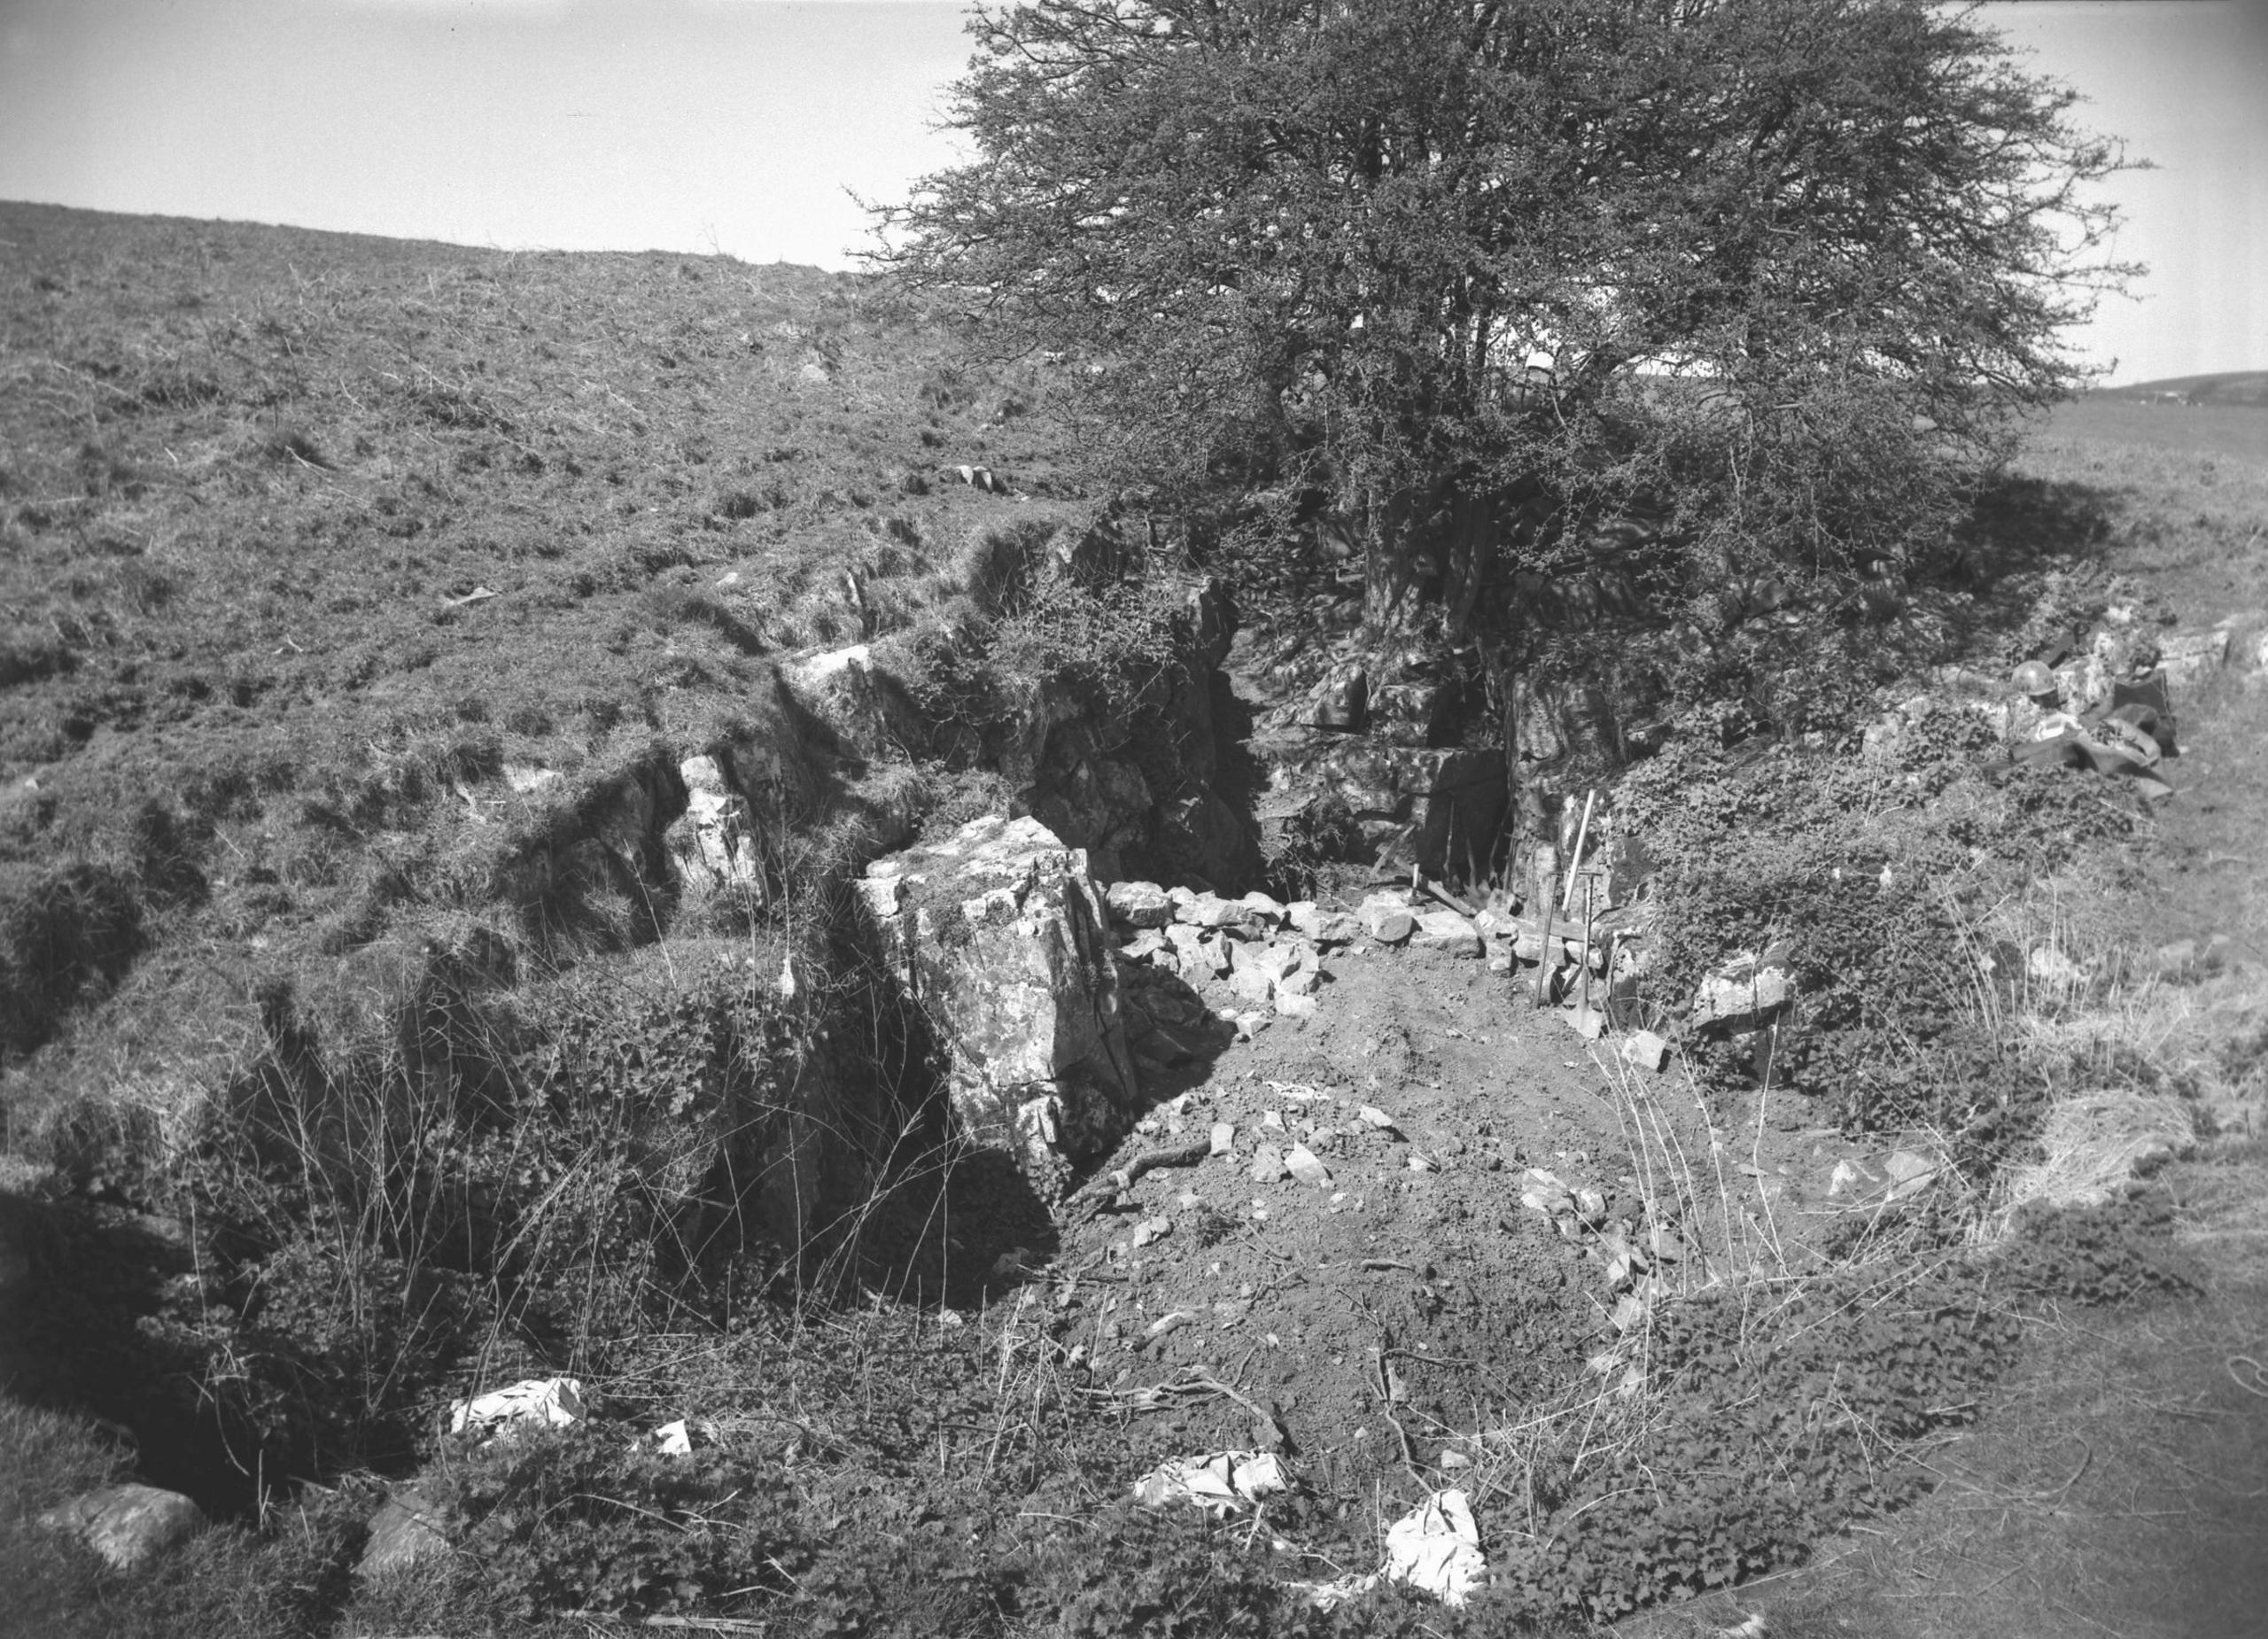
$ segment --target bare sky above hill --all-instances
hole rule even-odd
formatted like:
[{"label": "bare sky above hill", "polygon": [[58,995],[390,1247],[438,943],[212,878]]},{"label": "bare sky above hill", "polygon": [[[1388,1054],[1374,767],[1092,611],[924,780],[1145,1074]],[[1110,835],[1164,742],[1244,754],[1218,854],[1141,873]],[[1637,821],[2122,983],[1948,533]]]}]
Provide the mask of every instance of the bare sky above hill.
[{"label": "bare sky above hill", "polygon": [[[865,228],[845,189],[887,199],[951,156],[932,125],[967,53],[959,0],[0,0],[0,196],[122,211],[261,221],[505,246],[724,251],[743,258],[847,265]],[[2049,73],[2089,95],[2088,123],[2123,136],[2162,169],[2120,178],[2112,190],[2131,213],[2119,253],[2153,264],[2138,301],[2109,301],[2084,345],[2123,381],[2268,365],[2268,0],[2022,0],[1982,8]]]}]

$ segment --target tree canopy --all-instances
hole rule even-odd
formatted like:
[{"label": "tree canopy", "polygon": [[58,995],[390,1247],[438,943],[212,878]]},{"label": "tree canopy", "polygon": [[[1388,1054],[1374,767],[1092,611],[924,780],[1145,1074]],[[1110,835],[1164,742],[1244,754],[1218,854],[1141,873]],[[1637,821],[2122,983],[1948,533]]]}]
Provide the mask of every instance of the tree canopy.
[{"label": "tree canopy", "polygon": [[2123,165],[2117,148],[2072,124],[2073,94],[2032,75],[1973,18],[1925,0],[1029,0],[981,11],[951,119],[974,155],[882,214],[883,264],[918,285],[972,291],[1005,338],[1100,363],[1091,385],[1142,461],[1274,498],[1285,539],[1325,511],[1363,548],[1374,619],[1428,611],[1457,635],[1503,598],[1512,571],[1578,559],[1618,520],[1643,519],[1691,565],[1879,579],[1946,531],[1967,484],[2006,452],[2013,418],[2066,393],[2079,377],[2061,333],[2122,270],[2103,255],[2116,216],[2087,187]]}]

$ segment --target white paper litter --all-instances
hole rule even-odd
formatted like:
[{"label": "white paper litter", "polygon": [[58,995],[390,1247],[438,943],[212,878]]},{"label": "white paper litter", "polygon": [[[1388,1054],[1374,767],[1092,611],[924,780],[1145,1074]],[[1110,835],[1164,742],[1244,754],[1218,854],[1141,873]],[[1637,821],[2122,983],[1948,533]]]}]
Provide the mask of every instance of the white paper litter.
[{"label": "white paper litter", "polygon": [[1306,1594],[1312,1605],[1327,1612],[1373,1588],[1381,1579],[1412,1586],[1451,1606],[1462,1606],[1484,1580],[1487,1569],[1467,1497],[1461,1489],[1446,1489],[1434,1495],[1393,1526],[1387,1531],[1386,1564],[1376,1573],[1347,1575],[1324,1582],[1294,1582],[1288,1585]]},{"label": "white paper litter", "polygon": [[578,1379],[527,1379],[470,1400],[452,1402],[450,1429],[453,1434],[476,1430],[496,1432],[522,1423],[559,1427],[571,1425],[584,1418],[583,1386]]},{"label": "white paper litter", "polygon": [[1232,1450],[1169,1461],[1140,1478],[1132,1488],[1137,1502],[1153,1508],[1178,1502],[1201,1507],[1217,1518],[1247,1512],[1254,1505],[1288,1488],[1280,1464],[1275,1454]]},{"label": "white paper litter", "polygon": [[1460,1488],[1439,1492],[1389,1528],[1386,1538],[1386,1563],[1383,1573],[1389,1580],[1416,1587],[1452,1606],[1462,1606],[1485,1577],[1486,1565],[1468,1499]]},{"label": "white paper litter", "polygon": [[684,1418],[654,1428],[649,1437],[654,1441],[660,1454],[672,1456],[689,1456],[692,1453],[688,1424]]}]

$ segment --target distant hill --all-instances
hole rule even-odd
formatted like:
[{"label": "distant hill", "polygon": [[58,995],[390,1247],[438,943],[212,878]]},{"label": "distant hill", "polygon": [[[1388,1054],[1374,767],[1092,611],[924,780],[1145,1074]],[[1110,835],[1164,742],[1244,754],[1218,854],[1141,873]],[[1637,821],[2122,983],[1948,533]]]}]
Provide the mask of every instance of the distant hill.
[{"label": "distant hill", "polygon": [[2268,408],[2268,369],[2218,373],[2163,379],[2100,391],[2087,396],[2099,399],[2188,403],[2201,405],[2237,405]]}]

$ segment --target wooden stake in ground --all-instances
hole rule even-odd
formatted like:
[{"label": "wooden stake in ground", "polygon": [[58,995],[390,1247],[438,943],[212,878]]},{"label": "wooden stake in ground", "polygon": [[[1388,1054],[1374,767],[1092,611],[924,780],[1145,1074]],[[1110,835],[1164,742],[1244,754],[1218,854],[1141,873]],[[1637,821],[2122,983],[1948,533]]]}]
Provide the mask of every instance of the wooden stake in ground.
[{"label": "wooden stake in ground", "polygon": [[1578,1018],[1589,1012],[1590,1005],[1592,970],[1592,943],[1595,920],[1594,897],[1595,881],[1585,879],[1586,905],[1581,947],[1581,960],[1583,971],[1581,999]]},{"label": "wooden stake in ground", "polygon": [[1536,898],[1542,913],[1542,944],[1539,951],[1534,997],[1534,1005],[1540,1009],[1545,1006],[1551,967],[1550,957],[1556,894],[1556,858],[1549,844],[1539,843],[1534,864]]},{"label": "wooden stake in ground", "polygon": [[1586,801],[1572,854],[1561,909],[1563,913],[1572,913],[1573,889],[1581,868],[1583,851],[1596,799],[1596,787],[1587,790]]}]

